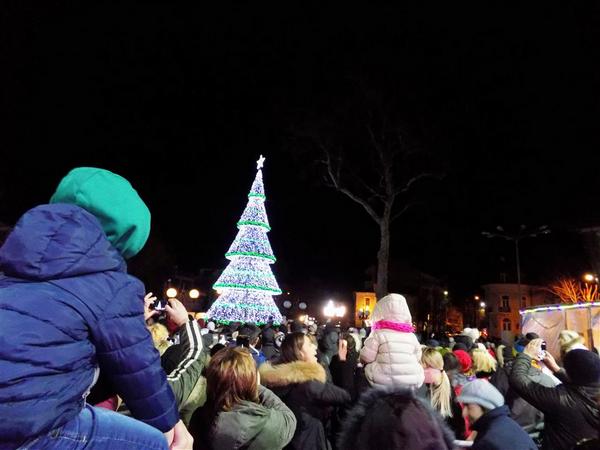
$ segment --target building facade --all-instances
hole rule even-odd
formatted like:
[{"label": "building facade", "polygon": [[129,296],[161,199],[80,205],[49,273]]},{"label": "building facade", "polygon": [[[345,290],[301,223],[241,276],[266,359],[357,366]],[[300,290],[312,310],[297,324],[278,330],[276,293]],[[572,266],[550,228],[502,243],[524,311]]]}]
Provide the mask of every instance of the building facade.
[{"label": "building facade", "polygon": [[376,294],[373,292],[354,292],[355,299],[354,318],[354,323],[356,327],[363,327],[370,326],[371,322],[371,315],[376,302]]},{"label": "building facade", "polygon": [[520,334],[521,318],[519,311],[528,307],[555,303],[556,301],[553,295],[543,287],[523,284],[499,283],[483,285],[484,295],[482,300],[485,302],[485,313],[487,317],[488,333],[489,337],[499,337],[508,342],[512,343],[516,335]]}]

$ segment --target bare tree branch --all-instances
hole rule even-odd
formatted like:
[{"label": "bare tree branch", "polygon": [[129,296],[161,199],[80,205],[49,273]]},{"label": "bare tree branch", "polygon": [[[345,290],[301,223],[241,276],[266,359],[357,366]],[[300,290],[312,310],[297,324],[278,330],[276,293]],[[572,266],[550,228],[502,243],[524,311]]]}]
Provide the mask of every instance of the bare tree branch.
[{"label": "bare tree branch", "polygon": [[380,223],[381,219],[365,199],[359,197],[349,190],[340,184],[340,169],[339,165],[334,169],[331,162],[331,155],[329,149],[321,143],[318,144],[325,153],[325,163],[329,177],[334,188],[346,195],[354,201],[362,206],[373,219],[376,223]]},{"label": "bare tree branch", "polygon": [[422,173],[415,176],[410,179],[402,188],[398,189],[394,192],[394,195],[397,195],[402,194],[408,192],[413,184],[422,179],[431,178],[438,178],[438,175],[434,174],[435,173],[425,172],[427,173]]},{"label": "bare tree branch", "polygon": [[392,216],[390,220],[390,223],[394,222],[395,220],[404,214],[407,210],[416,205],[420,203],[421,202],[411,202],[413,203],[408,203],[399,211],[393,215]]}]

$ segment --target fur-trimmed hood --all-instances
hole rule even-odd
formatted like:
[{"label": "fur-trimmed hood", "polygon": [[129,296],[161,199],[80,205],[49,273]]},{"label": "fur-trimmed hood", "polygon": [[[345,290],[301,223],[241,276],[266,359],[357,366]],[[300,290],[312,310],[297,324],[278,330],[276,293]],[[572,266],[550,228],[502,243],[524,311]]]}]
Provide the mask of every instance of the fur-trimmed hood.
[{"label": "fur-trimmed hood", "polygon": [[444,422],[440,415],[434,411],[429,404],[416,397],[414,391],[410,389],[397,389],[393,390],[376,388],[365,392],[357,404],[348,414],[341,432],[338,438],[338,448],[350,448],[357,450],[380,448],[416,450],[448,450],[453,449],[454,435]]},{"label": "fur-trimmed hood", "polygon": [[270,388],[275,387],[280,387],[312,381],[326,382],[326,373],[323,367],[318,363],[313,363],[302,361],[296,361],[288,363],[273,365],[268,362],[263,364],[259,367],[259,371],[261,380],[261,384]]}]

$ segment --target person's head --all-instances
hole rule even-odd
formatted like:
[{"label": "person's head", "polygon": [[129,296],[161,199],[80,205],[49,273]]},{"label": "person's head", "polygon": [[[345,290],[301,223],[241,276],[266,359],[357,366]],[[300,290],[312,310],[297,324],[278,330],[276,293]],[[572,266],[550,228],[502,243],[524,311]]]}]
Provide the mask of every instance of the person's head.
[{"label": "person's head", "polygon": [[466,351],[462,350],[454,350],[453,352],[458,361],[460,365],[460,369],[461,373],[465,373],[465,374],[470,372],[472,365],[472,360],[470,356]]},{"label": "person's head", "polygon": [[478,329],[476,328],[464,328],[461,334],[461,335],[470,337],[471,338],[471,342],[474,343],[480,338],[480,333]]},{"label": "person's head", "polygon": [[424,368],[425,374],[425,383],[431,384],[431,405],[444,417],[452,416],[451,409],[451,387],[449,379],[444,370],[444,360],[441,354],[435,348],[425,348],[423,352],[421,362]]},{"label": "person's head", "polygon": [[136,191],[126,179],[107,170],[89,167],[80,167],[72,170],[62,179],[50,200],[51,204],[59,203],[74,204],[84,209],[96,217],[111,244],[127,259],[137,254],[144,246],[148,238],[150,230],[150,212],[145,204]]},{"label": "person's head", "polygon": [[347,342],[347,348],[348,352],[355,352],[356,350],[356,343],[355,338],[354,338],[352,333],[348,332],[346,332],[342,334],[342,339],[346,340]]},{"label": "person's head", "polygon": [[591,351],[583,349],[575,349],[568,352],[564,358],[564,367],[571,382],[576,385],[600,387],[600,357]]},{"label": "person's head", "polygon": [[215,343],[211,348],[209,353],[212,358],[216,353],[225,348],[227,347],[221,343]]},{"label": "person's head", "polygon": [[384,320],[397,322],[400,323],[412,323],[412,317],[405,297],[399,294],[393,294],[389,294],[380,299],[375,305],[372,316],[372,321],[376,322]]},{"label": "person's head", "polygon": [[457,335],[454,337],[455,343],[453,350],[463,350],[467,352],[471,349],[473,345],[473,341],[471,337],[466,335]]},{"label": "person's head", "polygon": [[445,372],[449,372],[460,371],[461,367],[459,362],[455,354],[451,352],[449,352],[445,354],[444,353],[443,358],[444,365],[443,367]]},{"label": "person's head", "polygon": [[485,380],[477,379],[464,385],[460,394],[455,400],[463,404],[463,417],[468,418],[471,423],[475,422],[482,416],[489,411],[504,405],[504,397],[492,384]]},{"label": "person's head", "polygon": [[492,357],[488,351],[477,348],[473,350],[471,355],[472,363],[472,368],[473,372],[477,373],[481,372],[490,373],[496,371],[497,365],[497,361]]},{"label": "person's head", "polygon": [[239,329],[239,333],[236,339],[237,344],[248,347],[248,346],[257,347],[260,339],[261,330],[256,325],[252,324],[245,324]]},{"label": "person's head", "polygon": [[287,334],[282,343],[280,352],[281,354],[278,363],[287,363],[297,361],[302,361],[316,363],[317,361],[317,347],[310,337],[300,332]]},{"label": "person's head", "polygon": [[161,356],[165,352],[169,346],[168,337],[169,337],[169,333],[166,327],[162,324],[157,322],[147,327],[151,335],[154,346],[159,352]]},{"label": "person's head", "polygon": [[412,389],[404,388],[397,388],[392,390],[380,389],[373,389],[366,392],[347,416],[343,422],[341,431],[338,437],[337,448],[358,450],[377,449],[445,450],[453,448],[454,434],[450,431],[440,415],[434,412],[429,404],[416,396]]},{"label": "person's head", "polygon": [[562,330],[559,334],[559,342],[561,359],[563,359],[568,352],[575,349],[587,349],[584,344],[584,340],[576,331],[568,330]]},{"label": "person's head", "polygon": [[216,352],[211,358],[205,372],[206,382],[207,405],[213,417],[223,411],[229,411],[236,405],[242,401],[258,402],[258,385],[259,381],[255,362],[248,350],[240,347],[224,348]]}]

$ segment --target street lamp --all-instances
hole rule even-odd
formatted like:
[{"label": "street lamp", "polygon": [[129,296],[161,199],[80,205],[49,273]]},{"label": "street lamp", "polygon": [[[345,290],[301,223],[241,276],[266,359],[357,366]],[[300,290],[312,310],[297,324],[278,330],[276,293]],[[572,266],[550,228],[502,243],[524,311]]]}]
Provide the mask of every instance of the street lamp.
[{"label": "street lamp", "polygon": [[583,278],[585,282],[590,283],[594,282],[598,283],[598,277],[595,275],[591,273],[587,273],[583,275]]},{"label": "street lamp", "polygon": [[189,296],[191,299],[195,299],[199,298],[200,294],[199,290],[194,288],[189,291]]},{"label": "street lamp", "polygon": [[540,226],[534,230],[527,230],[525,225],[521,224],[517,232],[512,234],[507,234],[502,226],[497,226],[496,229],[499,232],[491,232],[483,231],[482,235],[488,238],[492,238],[499,237],[509,241],[513,241],[515,245],[516,264],[518,291],[519,304],[522,305],[521,292],[521,276],[520,269],[519,246],[519,241],[526,238],[531,237],[533,238],[539,235],[548,234],[551,232],[547,225]]},{"label": "street lamp", "polygon": [[358,317],[362,322],[362,326],[364,329],[365,325],[365,320],[367,320],[369,318],[370,314],[369,305],[366,305],[364,309],[362,308],[361,307],[358,311]]},{"label": "street lamp", "polygon": [[167,297],[170,298],[174,298],[177,296],[178,292],[175,288],[168,288],[166,292]]}]

